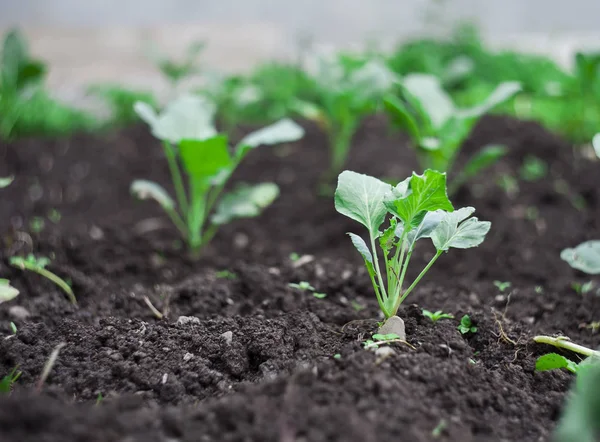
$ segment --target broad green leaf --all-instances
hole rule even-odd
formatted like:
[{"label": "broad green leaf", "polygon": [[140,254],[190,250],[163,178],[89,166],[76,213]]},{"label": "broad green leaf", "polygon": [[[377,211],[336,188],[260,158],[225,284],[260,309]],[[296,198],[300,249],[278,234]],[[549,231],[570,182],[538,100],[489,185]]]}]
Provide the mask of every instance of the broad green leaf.
[{"label": "broad green leaf", "polygon": [[463,249],[475,247],[482,243],[492,224],[486,221],[479,221],[476,217],[469,218],[475,210],[473,207],[466,207],[446,214],[439,224],[431,234],[432,241],[437,250],[441,250],[446,251],[450,248],[458,248]]},{"label": "broad green leaf", "polygon": [[219,135],[209,139],[201,140],[186,139],[179,142],[179,152],[185,169],[189,175],[198,180],[204,180],[208,183],[211,179],[219,175],[224,170],[228,170],[232,164],[232,160],[228,150],[227,136]]},{"label": "broad green leaf", "polygon": [[573,268],[589,274],[600,274],[600,240],[591,240],[581,244],[574,248],[569,248],[562,251],[560,257],[565,261]]},{"label": "broad green leaf", "polygon": [[[407,234],[406,241],[410,248],[417,240],[424,238],[429,238],[433,232],[437,227],[448,212],[441,210],[435,210],[437,211],[427,212],[419,226],[411,230]],[[398,224],[395,231],[395,235],[399,238],[402,236],[404,229],[402,224]]]},{"label": "broad green leaf", "polygon": [[368,247],[363,239],[359,236],[353,233],[348,233],[354,246],[362,256],[364,259],[365,264],[370,275],[372,277],[376,275],[374,265],[373,257]]},{"label": "broad green leaf", "polygon": [[146,180],[134,180],[129,188],[132,195],[141,200],[151,199],[155,201],[164,209],[169,211],[175,209],[175,203],[174,201],[163,187],[157,183]]},{"label": "broad green leaf", "polygon": [[421,136],[420,130],[416,120],[401,100],[393,96],[386,96],[383,101],[384,107],[393,124],[399,128],[407,131],[409,135],[415,143],[420,144]]},{"label": "broad green leaf", "polygon": [[6,279],[0,279],[0,304],[11,300],[15,298],[19,295],[19,291],[15,288],[11,286],[9,281]]},{"label": "broad green leaf", "polygon": [[498,105],[508,100],[522,90],[521,84],[518,82],[511,81],[507,82],[504,82],[498,85],[495,89],[482,104],[468,109],[461,109],[456,112],[459,118],[474,118],[482,116]]},{"label": "broad green leaf", "polygon": [[10,176],[8,177],[0,177],[0,189],[8,186],[13,182],[14,178],[15,177]]},{"label": "broad green leaf", "polygon": [[211,219],[212,223],[219,225],[226,224],[232,220],[238,218],[248,218],[257,216],[279,196],[279,189],[277,185],[273,183],[262,183],[255,185],[241,185],[221,198]]},{"label": "broad green leaf", "polygon": [[593,137],[592,144],[597,157],[600,158],[600,133],[598,133]]},{"label": "broad green leaf", "polygon": [[405,76],[401,83],[404,88],[419,102],[423,109],[427,114],[434,128],[441,128],[444,124],[454,113],[456,109],[454,104],[448,93],[443,89],[439,79],[435,75],[415,73]]},{"label": "broad green leaf", "polygon": [[560,369],[564,368],[574,373],[577,371],[577,364],[563,356],[555,353],[550,353],[539,357],[536,361],[535,367],[536,371],[546,371]]},{"label": "broad green leaf", "polygon": [[203,97],[190,95],[185,95],[168,104],[166,108],[159,115],[147,104],[143,102],[136,102],[134,109],[140,118],[146,122],[151,128],[153,135],[160,140],[178,143],[183,139],[192,140],[204,140],[212,138],[217,134],[213,121],[215,112],[215,107],[213,103]]},{"label": "broad green leaf", "polygon": [[578,374],[573,393],[569,398],[567,405],[560,420],[553,438],[554,442],[596,442],[598,433],[600,432],[600,363],[596,361]]},{"label": "broad green leaf", "polygon": [[2,55],[0,68],[2,69],[0,76],[4,87],[8,89],[16,89],[18,85],[19,72],[28,61],[29,57],[27,43],[24,37],[18,29],[13,29],[7,33],[4,40],[1,55]]},{"label": "broad green leaf", "polygon": [[293,142],[301,139],[304,135],[304,129],[292,120],[287,118],[285,118],[273,124],[253,132],[243,138],[238,144],[238,148],[243,146],[253,148],[262,145],[271,145],[288,142]]},{"label": "broad green leaf", "polygon": [[399,218],[403,222],[404,228],[409,231],[419,226],[427,212],[431,211],[440,210],[453,211],[454,209],[447,196],[446,185],[446,174],[428,169],[423,175],[413,174],[408,185],[408,191],[404,197],[397,198],[395,194],[389,194],[384,203],[388,211]]},{"label": "broad green leaf", "polygon": [[335,194],[335,207],[338,212],[364,225],[369,231],[371,235],[375,235],[383,222],[386,216],[387,211],[383,203],[384,199],[393,187],[376,178],[350,171],[344,171],[339,175],[337,188]]}]

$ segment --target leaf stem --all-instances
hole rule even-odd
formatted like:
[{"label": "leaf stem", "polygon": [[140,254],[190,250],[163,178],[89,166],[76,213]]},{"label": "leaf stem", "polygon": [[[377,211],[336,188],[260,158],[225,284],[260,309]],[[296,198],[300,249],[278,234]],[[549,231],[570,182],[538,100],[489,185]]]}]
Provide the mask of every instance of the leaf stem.
[{"label": "leaf stem", "polygon": [[181,172],[177,160],[173,146],[168,142],[164,141],[163,145],[165,156],[167,160],[173,183],[175,190],[176,196],[181,213],[186,214],[189,208],[189,204],[186,196],[185,187]]},{"label": "leaf stem", "polygon": [[427,272],[443,252],[443,250],[438,250],[434,256],[413,282],[400,298],[396,301],[396,305],[394,305],[393,314],[395,315],[399,307],[406,298],[412,291],[414,288],[420,281]]},{"label": "leaf stem", "polygon": [[596,351],[578,344],[574,343],[565,337],[557,337],[543,336],[539,335],[541,336],[536,336],[532,339],[537,343],[546,344],[550,345],[584,355],[589,357],[595,355],[600,356],[600,351]]},{"label": "leaf stem", "polygon": [[[379,261],[375,244],[375,239],[374,235],[370,231],[370,240],[373,256],[374,265],[377,275],[378,281],[380,285],[381,297],[384,303],[387,301],[388,297],[383,281],[380,268]],[[387,318],[387,311],[384,311]]]},{"label": "leaf stem", "polygon": [[41,267],[41,266],[30,263],[24,260],[15,265],[18,267],[31,271],[40,275],[46,278],[55,284],[65,292],[68,298],[73,305],[77,305],[77,301],[75,296],[70,286],[61,278],[55,274]]}]

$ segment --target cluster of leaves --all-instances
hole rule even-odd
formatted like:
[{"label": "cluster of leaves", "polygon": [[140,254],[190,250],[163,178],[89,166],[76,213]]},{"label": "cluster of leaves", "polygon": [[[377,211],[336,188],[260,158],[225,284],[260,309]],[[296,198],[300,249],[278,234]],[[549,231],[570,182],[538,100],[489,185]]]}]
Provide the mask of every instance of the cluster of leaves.
[{"label": "cluster of leaves", "polygon": [[[464,142],[479,119],[496,106],[513,97],[521,88],[518,82],[503,82],[481,103],[473,107],[462,109],[457,107],[448,93],[443,89],[440,79],[433,75],[416,73],[405,76],[398,84],[399,93],[387,95],[384,101],[386,110],[393,124],[405,130],[410,136],[422,169],[433,169],[446,172],[450,172]],[[506,152],[505,147],[492,145],[486,147],[472,157],[455,177],[450,194],[463,183],[500,159]]]},{"label": "cluster of leaves", "polygon": [[6,34],[1,50],[0,69],[0,138],[7,139],[27,135],[59,135],[71,133],[80,130],[87,130],[96,127],[95,119],[81,111],[69,107],[52,98],[44,87],[45,74],[47,69],[44,63],[31,57],[26,40],[18,30],[12,30]]},{"label": "cluster of leaves", "polygon": [[[138,114],[151,128],[153,135],[163,142],[164,151],[170,170],[176,197],[172,199],[166,190],[158,184],[147,180],[135,180],[131,186],[131,192],[140,199],[153,199],[164,209],[180,232],[193,255],[197,256],[203,246],[210,241],[220,226],[238,218],[256,217],[277,198],[280,189],[273,183],[263,183],[255,185],[241,184],[225,195],[221,195],[233,172],[250,151],[260,145],[270,145],[295,141],[303,137],[303,129],[295,123],[286,119],[251,133],[243,138],[233,149],[229,148],[227,135],[218,133],[213,121],[215,112],[213,104],[205,99],[197,96],[185,95],[170,103],[159,115],[147,103],[137,102],[134,108]],[[181,169],[185,171],[185,180]]]},{"label": "cluster of leaves", "polygon": [[[335,207],[338,212],[360,223],[368,229],[369,245],[358,235],[349,233],[352,242],[364,259],[380,308],[387,319],[396,314],[400,305],[412,291],[438,258],[451,248],[464,249],[479,246],[492,225],[488,222],[480,221],[472,215],[476,209],[469,207],[455,210],[447,196],[446,174],[427,169],[422,175],[415,174],[394,186],[369,176],[345,170],[339,175],[337,189],[335,193]],[[404,285],[406,273],[417,242],[430,237],[436,250],[434,256],[411,284],[406,289]],[[381,269],[376,245],[381,249],[385,273]],[[388,226],[380,229],[389,215]]]}]

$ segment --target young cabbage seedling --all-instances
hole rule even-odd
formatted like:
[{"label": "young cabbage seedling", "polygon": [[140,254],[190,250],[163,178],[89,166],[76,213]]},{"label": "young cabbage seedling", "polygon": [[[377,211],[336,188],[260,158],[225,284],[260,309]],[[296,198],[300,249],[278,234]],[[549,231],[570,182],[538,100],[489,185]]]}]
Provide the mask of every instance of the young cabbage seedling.
[{"label": "young cabbage seedling", "polygon": [[[342,172],[339,176],[335,199],[335,207],[338,212],[364,225],[369,233],[368,243],[355,233],[349,233],[352,242],[363,258],[375,292],[379,306],[387,321],[396,315],[400,305],[412,291],[439,257],[451,248],[465,249],[477,246],[482,243],[491,226],[490,222],[481,221],[471,216],[476,209],[469,207],[455,210],[447,196],[446,185],[446,174],[427,169],[422,175],[415,174],[394,186],[369,176],[349,171]],[[406,273],[417,241],[429,237],[436,249],[436,253],[412,283],[405,288]],[[385,272],[381,269],[377,244],[382,252]],[[389,215],[389,226],[380,229]]]},{"label": "young cabbage seedling", "polygon": [[[141,199],[153,199],[165,210],[187,243],[193,255],[198,256],[202,247],[210,241],[220,226],[238,218],[256,217],[278,197],[279,189],[275,183],[263,183],[255,185],[242,184],[225,195],[221,195],[225,186],[235,169],[252,149],[260,145],[270,145],[295,141],[303,136],[304,130],[291,120],[285,119],[247,135],[230,152],[227,135],[218,134],[213,122],[215,107],[205,99],[193,96],[183,96],[167,106],[163,113],[157,115],[151,107],[144,103],[136,103],[135,109],[139,116],[150,125],[153,135],[163,142],[164,151],[172,177],[176,198],[172,199],[164,188],[156,183],[144,180],[135,180],[131,186],[131,193]],[[181,164],[188,177],[185,181],[181,169]]]},{"label": "young cabbage seedling", "polygon": [[[405,130],[410,137],[417,154],[418,161],[423,169],[432,169],[445,172],[451,171],[461,147],[473,128],[482,116],[496,106],[508,100],[521,90],[520,84],[515,82],[507,82],[500,84],[481,105],[462,110],[456,106],[449,95],[444,91],[438,78],[432,75],[419,73],[405,76],[398,84],[400,91],[400,97],[389,94],[384,100],[384,106],[394,125]],[[450,194],[454,193],[462,184],[493,164],[507,152],[505,146],[489,145],[471,157],[462,170],[456,173],[449,190]]]},{"label": "young cabbage seedling", "polygon": [[469,315],[464,315],[461,319],[461,320],[457,328],[460,332],[460,333],[464,335],[469,333],[473,334],[477,332],[478,328],[477,327],[473,325],[472,321]]},{"label": "young cabbage seedling", "polygon": [[13,266],[24,270],[28,270],[36,273],[46,278],[51,281],[64,291],[70,301],[73,305],[77,304],[76,298],[70,286],[61,278],[45,268],[51,261],[45,257],[36,257],[32,254],[29,254],[26,258],[20,257],[11,257],[9,262]]},{"label": "young cabbage seedling", "polygon": [[318,97],[316,102],[297,101],[295,108],[297,112],[309,119],[316,120],[326,132],[328,138],[330,151],[330,166],[326,181],[334,178],[342,170],[348,155],[353,137],[362,119],[376,110],[382,98],[392,87],[396,78],[395,74],[382,62],[378,60],[369,60],[360,67],[355,66],[362,63],[343,55],[338,55],[337,58],[319,60],[318,72],[314,79],[316,85]]},{"label": "young cabbage seedling", "polygon": [[433,312],[432,312],[428,310],[424,309],[422,310],[423,316],[424,316],[428,318],[434,323],[442,319],[452,319],[455,317],[451,314],[447,314],[440,310]]}]

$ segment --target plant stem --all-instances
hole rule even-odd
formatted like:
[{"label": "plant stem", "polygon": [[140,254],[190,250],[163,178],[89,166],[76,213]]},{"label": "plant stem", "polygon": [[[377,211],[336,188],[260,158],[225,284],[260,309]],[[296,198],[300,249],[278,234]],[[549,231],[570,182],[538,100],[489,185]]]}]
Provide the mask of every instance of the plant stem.
[{"label": "plant stem", "polygon": [[546,344],[550,345],[584,355],[589,357],[595,355],[600,356],[600,351],[596,351],[578,344],[576,344],[564,337],[537,336],[532,339],[537,343]]},{"label": "plant stem", "polygon": [[401,304],[411,292],[414,288],[419,282],[443,252],[442,250],[438,250],[435,255],[417,277],[401,297],[399,297],[393,310],[393,314],[395,315],[398,309]]},{"label": "plant stem", "polygon": [[[370,241],[373,254],[374,265],[380,287],[382,301],[385,303],[388,297],[383,281],[379,264],[379,261],[375,245],[375,240],[374,235],[370,232]],[[386,316],[386,318],[389,317],[386,310],[383,311]]]},{"label": "plant stem", "polygon": [[62,279],[53,273],[43,268],[37,267],[30,267],[29,270],[33,271],[48,279],[54,283],[62,289],[67,295],[70,301],[74,305],[78,304],[76,298],[70,286]]},{"label": "plant stem", "polygon": [[166,210],[166,212],[169,216],[171,220],[183,237],[184,239],[188,239],[189,233],[187,227],[185,223],[181,217],[177,212],[176,210]]},{"label": "plant stem", "polygon": [[194,258],[198,257],[202,244],[204,222],[206,218],[206,185],[198,180],[191,178],[190,183],[190,194],[191,206],[190,206],[187,214],[188,236],[188,245]]},{"label": "plant stem", "polygon": [[185,187],[173,146],[168,142],[164,142],[163,147],[170,171],[178,203],[181,213],[186,214],[188,210],[189,206],[185,191]]}]

